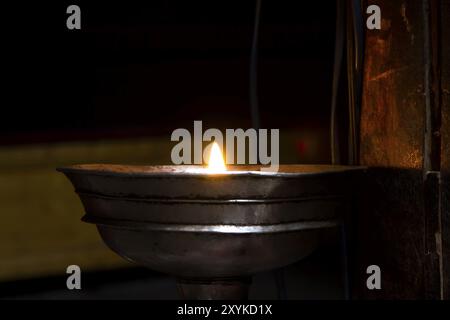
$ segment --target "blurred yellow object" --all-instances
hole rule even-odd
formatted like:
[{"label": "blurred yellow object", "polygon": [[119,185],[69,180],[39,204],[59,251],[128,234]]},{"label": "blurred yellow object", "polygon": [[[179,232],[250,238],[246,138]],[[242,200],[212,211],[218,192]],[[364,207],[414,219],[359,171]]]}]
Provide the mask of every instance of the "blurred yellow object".
[{"label": "blurred yellow object", "polygon": [[72,264],[79,265],[83,271],[112,268],[128,265],[123,260],[106,248],[93,226],[80,221],[84,211],[69,181],[54,169],[59,166],[82,163],[123,163],[146,164],[170,164],[170,139],[164,137],[159,139],[149,139],[68,143],[58,144],[0,147],[0,282],[54,275],[66,276],[66,267]]}]

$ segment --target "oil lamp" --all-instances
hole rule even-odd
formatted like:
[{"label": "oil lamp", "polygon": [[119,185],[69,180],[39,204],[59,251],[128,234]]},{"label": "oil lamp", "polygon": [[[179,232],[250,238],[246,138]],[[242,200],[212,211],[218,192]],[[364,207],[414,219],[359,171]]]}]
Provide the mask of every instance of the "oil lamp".
[{"label": "oil lamp", "polygon": [[225,166],[219,145],[212,144],[208,166],[137,166],[94,164],[76,165],[57,169],[70,179],[83,204],[86,213],[82,220],[96,225],[103,240],[110,248],[124,258],[150,268],[176,277],[179,292],[184,299],[246,299],[251,277],[255,273],[280,267],[296,262],[310,253],[319,245],[319,232],[339,225],[341,212],[351,194],[351,188],[363,168],[322,165],[280,165],[277,172],[261,171],[261,166]]}]

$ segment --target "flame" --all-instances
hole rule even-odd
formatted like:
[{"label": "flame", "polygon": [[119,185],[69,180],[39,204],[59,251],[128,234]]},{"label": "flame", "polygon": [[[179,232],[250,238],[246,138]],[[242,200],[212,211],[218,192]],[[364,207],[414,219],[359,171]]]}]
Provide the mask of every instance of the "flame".
[{"label": "flame", "polygon": [[223,157],[222,152],[219,146],[216,142],[213,142],[210,146],[210,153],[208,162],[208,166],[207,168],[209,173],[219,173],[227,171]]}]

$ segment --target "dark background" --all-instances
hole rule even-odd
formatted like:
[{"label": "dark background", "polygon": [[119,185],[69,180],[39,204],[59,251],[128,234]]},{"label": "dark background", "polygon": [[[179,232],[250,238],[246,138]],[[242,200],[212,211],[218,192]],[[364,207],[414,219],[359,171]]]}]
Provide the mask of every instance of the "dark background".
[{"label": "dark background", "polygon": [[[166,134],[179,127],[192,127],[192,120],[203,120],[206,127],[234,128],[251,126],[249,99],[249,62],[255,12],[255,1],[211,1],[152,0],[143,2],[79,1],[25,2],[9,5],[3,10],[7,27],[5,54],[5,93],[0,122],[1,143],[6,144],[162,134]],[[328,130],[335,27],[335,2],[297,1],[280,0],[262,2],[258,60],[258,89],[262,127],[268,128],[293,129],[308,125],[314,130]],[[66,7],[72,3],[81,6],[81,30],[67,30],[66,25]]]}]

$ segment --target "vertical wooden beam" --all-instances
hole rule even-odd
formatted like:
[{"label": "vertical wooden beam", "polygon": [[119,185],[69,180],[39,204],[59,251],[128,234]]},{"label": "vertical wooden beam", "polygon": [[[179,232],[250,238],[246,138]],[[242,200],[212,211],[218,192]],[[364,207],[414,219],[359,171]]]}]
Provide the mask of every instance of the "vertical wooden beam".
[{"label": "vertical wooden beam", "polygon": [[424,270],[425,298],[432,299],[436,299],[441,298],[442,285],[441,258],[440,252],[442,245],[440,235],[440,197],[439,193],[440,175],[441,145],[440,128],[441,124],[440,83],[440,69],[441,65],[440,52],[441,35],[439,9],[440,1],[432,0],[423,0],[424,36],[424,63],[425,71],[424,75],[425,91],[425,114],[424,151],[423,170],[425,183],[424,188],[425,222],[425,249]]},{"label": "vertical wooden beam", "polygon": [[425,103],[424,92],[424,28],[422,0],[376,0],[369,3],[376,4],[381,8],[382,20],[381,30],[366,30],[366,42],[362,110],[361,121],[361,144],[360,159],[361,163],[372,166],[396,167],[421,170],[423,161],[423,142]]},{"label": "vertical wooden beam", "polygon": [[[438,1],[430,0],[375,0],[367,4],[377,4],[382,10],[382,30],[366,30],[366,43],[360,137],[360,163],[371,167],[359,214],[356,218],[357,234],[357,286],[354,291],[360,298],[413,299],[439,299],[442,292],[442,269],[446,268],[441,262],[439,232],[445,219],[439,218],[439,171],[441,166],[440,157],[444,151],[439,132],[441,123],[440,102],[439,53],[440,33]],[[364,269],[371,264],[378,264],[382,271],[382,290],[367,290],[364,280],[367,276]]]},{"label": "vertical wooden beam", "polygon": [[441,62],[441,79],[440,83],[441,101],[441,164],[440,163],[441,171],[440,214],[441,262],[442,286],[441,294],[443,299],[450,299],[450,0],[441,0],[440,14],[441,32],[441,52],[440,56]]}]

